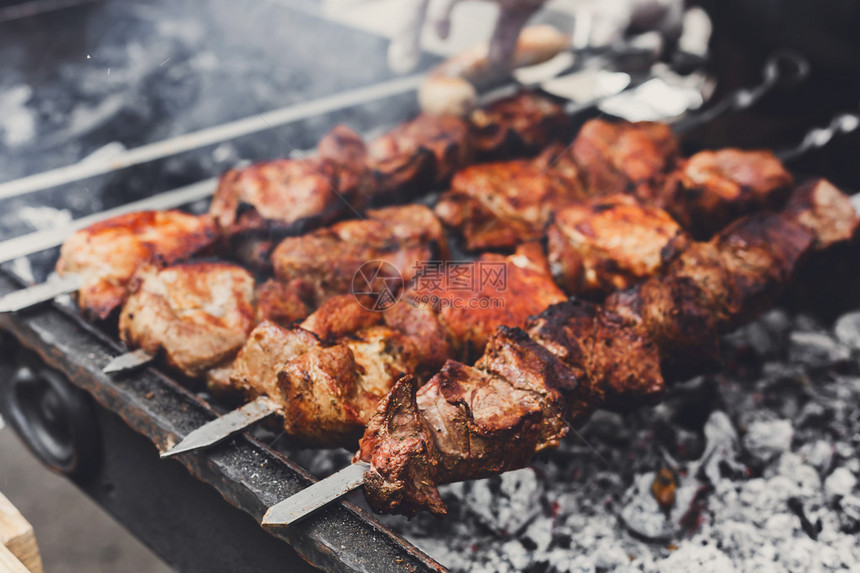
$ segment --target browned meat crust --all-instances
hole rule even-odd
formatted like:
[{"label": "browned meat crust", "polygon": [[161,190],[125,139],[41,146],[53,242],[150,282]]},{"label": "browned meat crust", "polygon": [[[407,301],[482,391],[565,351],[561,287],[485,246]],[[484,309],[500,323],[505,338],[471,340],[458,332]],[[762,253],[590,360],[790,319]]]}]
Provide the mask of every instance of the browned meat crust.
[{"label": "browned meat crust", "polygon": [[549,260],[555,280],[568,294],[595,297],[628,287],[658,272],[662,267],[666,258],[685,248],[690,239],[664,210],[642,205],[632,197],[624,195],[614,195],[584,203],[572,204],[555,213],[554,219],[547,230]]},{"label": "browned meat crust", "polygon": [[125,300],[127,283],[138,267],[145,263],[164,265],[188,258],[212,248],[218,237],[213,220],[207,216],[198,217],[177,211],[146,211],[118,216],[75,232],[64,243],[55,269],[61,275],[76,273],[82,277],[82,288],[76,293],[78,305],[85,314],[100,319],[107,319]]},{"label": "browned meat crust", "polygon": [[312,312],[313,306],[314,293],[312,284],[302,279],[295,279],[288,283],[283,283],[272,278],[257,286],[256,295],[257,304],[256,313],[256,323],[269,320],[283,326],[288,327],[297,321],[305,318]]},{"label": "browned meat crust", "polygon": [[468,123],[457,116],[433,116],[422,114],[413,120],[400,125],[368,144],[369,166],[376,174],[377,188],[376,194],[385,196],[394,193],[408,193],[427,183],[438,183],[448,180],[454,172],[472,162],[473,153]]},{"label": "browned meat crust", "polygon": [[475,110],[470,116],[473,146],[478,160],[499,160],[518,155],[532,154],[544,148],[552,142],[561,139],[567,132],[569,125],[569,119],[562,106],[544,96],[533,93],[524,92],[495,102],[485,107]]},{"label": "browned meat crust", "polygon": [[456,355],[466,359],[480,355],[493,332],[501,325],[522,326],[527,318],[551,304],[564,300],[565,296],[553,282],[540,245],[531,243],[519,248],[516,253],[507,257],[495,254],[483,254],[475,264],[466,264],[463,273],[452,267],[447,268],[449,276],[443,281],[434,282],[419,279],[411,294],[413,299],[436,310],[440,321],[454,342]]},{"label": "browned meat crust", "polygon": [[348,220],[303,236],[286,238],[274,251],[273,260],[276,277],[286,284],[300,278],[312,283],[316,304],[332,296],[351,292],[354,277],[363,264],[377,261],[391,264],[381,266],[383,272],[378,279],[391,279],[390,285],[398,287],[412,278],[418,264],[423,261],[447,259],[447,242],[441,224],[429,208],[419,205],[409,205],[369,211],[367,219]]},{"label": "browned meat crust", "polygon": [[600,196],[623,193],[633,194],[642,200],[650,203],[663,195],[667,175],[674,167],[678,154],[677,142],[669,126],[665,124],[645,122],[633,123],[623,122],[611,123],[603,120],[595,119],[585,123],[574,141],[572,152],[575,163],[583,170],[583,177],[590,196]]},{"label": "browned meat crust", "polygon": [[682,164],[664,202],[666,208],[681,224],[698,238],[708,238],[735,218],[754,209],[780,206],[788,196],[793,179],[778,159],[770,151],[744,151],[736,149],[724,149],[716,151],[703,151],[692,156]]},{"label": "browned meat crust", "polygon": [[[281,406],[286,433],[298,442],[322,446],[353,446],[380,401],[400,377],[421,368],[419,351],[414,339],[387,326],[372,323],[381,320],[379,312],[372,317],[358,317],[360,307],[351,309],[353,320],[337,323],[332,304],[314,314],[299,327],[286,329],[266,321],[255,327],[234,363],[230,375],[230,387],[237,388],[250,397],[265,395]],[[325,341],[309,329],[315,327],[331,338]],[[344,334],[338,340],[331,339],[336,334]],[[339,302],[349,305],[345,297]],[[345,332],[334,332],[341,327]]]},{"label": "browned meat crust", "polygon": [[367,173],[355,173],[348,167],[324,158],[306,158],[302,159],[278,159],[254,164],[245,168],[228,171],[221,178],[210,208],[210,213],[226,235],[233,236],[248,232],[266,232],[272,230],[287,230],[301,223],[327,223],[354,210],[361,210],[367,205],[371,192],[371,181]]},{"label": "browned meat crust", "polygon": [[628,408],[660,396],[671,357],[708,358],[719,335],[752,318],[777,296],[802,258],[815,249],[853,237],[859,220],[846,197],[834,195],[828,186],[818,183],[797,192],[786,210],[778,214],[760,214],[740,219],[707,243],[701,243],[680,254],[663,276],[652,277],[642,284],[610,297],[603,307],[573,300],[555,305],[528,321],[528,335],[504,327],[497,330],[474,368],[451,361],[419,391],[408,379],[399,382],[369,423],[356,457],[371,464],[364,491],[374,510],[412,514],[423,509],[442,514],[446,510],[433,484],[486,476],[526,465],[536,451],[555,445],[566,430],[566,423],[581,423],[595,407]]},{"label": "browned meat crust", "polygon": [[540,239],[554,211],[564,206],[585,199],[586,195],[579,180],[579,172],[571,161],[557,162],[560,149],[552,148],[536,159],[480,164],[459,171],[451,181],[451,190],[443,194],[436,207],[436,213],[446,226],[457,230],[463,237],[466,246],[469,250],[510,249],[521,243]]},{"label": "browned meat crust", "polygon": [[162,354],[170,365],[188,377],[199,377],[208,369],[232,358],[242,346],[254,323],[254,281],[252,276],[242,268],[230,264],[201,262],[180,264],[162,269],[150,264],[143,264],[133,276],[129,286],[129,296],[120,314],[119,327],[121,339],[131,347],[142,349],[153,355]]}]

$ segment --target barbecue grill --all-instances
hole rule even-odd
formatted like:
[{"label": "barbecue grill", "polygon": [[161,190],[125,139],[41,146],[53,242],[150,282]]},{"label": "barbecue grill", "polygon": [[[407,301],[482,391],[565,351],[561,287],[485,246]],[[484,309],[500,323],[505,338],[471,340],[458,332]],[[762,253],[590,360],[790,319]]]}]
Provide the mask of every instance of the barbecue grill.
[{"label": "barbecue grill", "polygon": [[[29,106],[45,116],[30,117],[38,132],[4,124],[0,217],[1,296],[46,278],[58,256],[53,248],[20,259],[13,255],[41,241],[50,244],[90,221],[123,211],[181,206],[193,212],[203,211],[217,175],[240,158],[254,160],[302,153],[338,122],[365,134],[414,116],[417,77],[394,77],[384,68],[386,39],[326,19],[315,2],[300,0],[239,6],[215,1],[202,18],[200,3],[143,1],[122,4],[76,3],[50,5],[60,10],[37,14],[44,3],[34,2],[0,8],[0,48],[15,62],[13,82],[43,84]],[[443,566],[404,538],[431,540],[426,548],[439,550],[432,542],[458,531],[454,526],[374,517],[358,497],[334,504],[290,528],[263,531],[258,524],[267,508],[348,462],[348,452],[298,451],[264,427],[244,433],[209,450],[161,462],[156,453],[227,409],[204,393],[196,393],[155,366],[113,377],[101,369],[124,349],[109,332],[84,320],[72,305],[59,302],[0,317],[3,416],[43,462],[71,479],[168,562],[182,571],[309,569],[364,571],[444,570]],[[844,251],[816,264],[785,301],[790,308],[812,309],[828,320],[852,307],[851,288],[859,275],[846,269]],[[770,146],[785,147],[835,109],[803,117],[787,130],[782,116],[759,112],[740,116],[777,134]],[[538,471],[558,474],[585,454],[576,445],[537,463]],[[832,155],[823,152],[809,157],[801,168],[845,182],[853,175],[843,168],[829,170]],[[717,141],[736,118],[716,121],[690,137],[691,147]],[[498,536],[524,535],[524,547],[542,548],[546,536],[513,519],[510,531],[495,531]],[[52,37],[55,66],[37,65],[24,46],[42,41]],[[682,388],[678,401],[710,395],[712,386]],[[478,488],[450,491],[454,497],[480,499]],[[839,286],[814,280],[829,273],[846,277]],[[239,46],[217,36],[228,28],[244,40]],[[477,540],[488,539],[481,527],[463,526]],[[856,374],[845,358],[834,358],[846,375]],[[642,538],[662,540],[662,536],[631,527]],[[765,101],[764,109],[781,109],[782,100]],[[597,419],[593,433],[616,422]],[[654,462],[649,458],[632,465],[641,470]],[[599,451],[591,466],[608,463]],[[15,112],[21,102],[2,102]],[[518,488],[516,482],[486,486]],[[423,68],[436,61],[428,55]],[[635,522],[636,513],[621,516]]]}]

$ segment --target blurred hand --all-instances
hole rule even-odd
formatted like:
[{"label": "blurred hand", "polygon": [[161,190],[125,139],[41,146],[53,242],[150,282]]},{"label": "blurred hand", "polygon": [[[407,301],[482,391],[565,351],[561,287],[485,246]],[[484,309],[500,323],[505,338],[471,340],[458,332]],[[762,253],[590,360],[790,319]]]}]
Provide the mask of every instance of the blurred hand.
[{"label": "blurred hand", "polygon": [[606,47],[619,40],[628,32],[640,33],[649,32],[658,32],[663,39],[675,39],[680,35],[684,10],[684,0],[581,0],[571,4],[570,10],[575,19],[575,27],[573,35],[574,48],[601,48]]},{"label": "blurred hand", "polygon": [[[596,48],[605,47],[621,39],[626,32],[658,32],[663,39],[676,39],[680,33],[684,8],[684,0],[570,0],[554,5],[555,9],[568,11],[576,22],[573,38],[574,48]],[[404,73],[414,69],[420,56],[421,35],[425,22],[429,22],[440,38],[447,38],[450,32],[452,11],[461,0],[401,0],[408,5],[407,16],[400,30],[391,43],[388,54],[389,65],[395,72]],[[546,0],[484,0],[499,5],[500,12],[490,44],[489,61],[492,66],[504,67],[510,60],[517,38],[527,21],[545,4]]]},{"label": "blurred hand", "polygon": [[[404,73],[414,69],[420,56],[421,35],[425,22],[429,21],[440,38],[447,38],[450,32],[452,10],[461,0],[402,0],[408,4],[407,16],[400,31],[391,42],[388,54],[389,65],[395,72]],[[542,7],[546,0],[485,0],[499,5],[500,11],[490,44],[489,59],[490,65],[503,67],[509,62],[521,30],[532,15]]]}]

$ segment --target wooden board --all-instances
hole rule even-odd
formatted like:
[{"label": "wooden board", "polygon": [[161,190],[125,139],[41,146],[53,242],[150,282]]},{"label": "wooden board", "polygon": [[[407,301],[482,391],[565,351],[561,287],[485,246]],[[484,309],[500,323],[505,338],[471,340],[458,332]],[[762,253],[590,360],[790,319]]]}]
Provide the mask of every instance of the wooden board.
[{"label": "wooden board", "polygon": [[0,571],[43,573],[42,564],[38,547],[32,527],[11,502],[0,492]]},{"label": "wooden board", "polygon": [[23,565],[23,564],[9,549],[2,545],[0,545],[0,572],[7,573],[31,573],[29,569]]}]

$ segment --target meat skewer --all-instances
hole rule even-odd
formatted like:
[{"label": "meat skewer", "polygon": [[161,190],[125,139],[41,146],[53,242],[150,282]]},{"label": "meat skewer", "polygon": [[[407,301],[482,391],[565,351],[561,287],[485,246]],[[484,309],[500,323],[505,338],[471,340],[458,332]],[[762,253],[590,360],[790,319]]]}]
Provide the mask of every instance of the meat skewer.
[{"label": "meat skewer", "polygon": [[345,215],[352,216],[373,204],[411,198],[417,193],[428,191],[432,185],[445,181],[456,171],[474,162],[532,153],[560,136],[566,123],[563,108],[552,100],[535,93],[523,92],[487,105],[465,118],[450,115],[436,116],[421,114],[367,143],[357,134],[345,126],[337,126],[319,142],[317,157],[272,160],[229,171],[223,176],[213,199],[210,212],[227,236],[287,231],[311,225],[326,224]]},{"label": "meat skewer", "polygon": [[71,235],[64,243],[56,269],[61,278],[57,291],[48,286],[56,284],[51,282],[17,292],[0,301],[0,312],[16,311],[64,293],[77,292],[76,299],[85,315],[98,319],[107,319],[123,303],[127,284],[138,267],[146,263],[162,265],[189,258],[212,250],[219,236],[213,220],[207,216],[195,216],[176,211],[145,211],[118,216],[95,224]]},{"label": "meat skewer", "polygon": [[[573,205],[557,214],[549,230],[549,261],[556,282],[571,294],[604,294],[609,291],[626,288],[654,274],[691,244],[691,240],[664,210],[643,206],[630,195],[612,195],[584,205]],[[585,154],[595,163],[602,161],[605,166],[597,170],[601,173],[612,173],[613,165],[623,166],[626,170],[623,178],[629,182],[636,176],[641,183],[634,185],[619,183],[624,186],[640,190],[664,185],[650,185],[648,181],[662,181],[665,177],[661,174],[665,164],[660,158],[667,155],[671,158],[676,154],[676,145],[667,127],[653,124],[624,124],[609,130],[609,137],[589,136],[604,143],[602,155],[593,152]],[[790,178],[778,162],[761,153],[745,153],[726,149],[729,166],[742,166],[738,178],[727,168],[717,172],[724,177],[704,177],[705,182],[716,181],[716,187],[748,190],[756,174],[750,166],[752,162],[763,162],[764,196]],[[460,327],[455,325],[456,340],[469,346],[462,355],[478,355],[493,331],[477,328],[478,338],[470,340],[474,325],[467,324]],[[631,142],[650,141],[651,159],[647,156],[637,164],[631,153],[636,146],[624,140],[628,132],[633,132]],[[222,435],[215,421],[215,426],[202,428],[193,436],[192,445],[203,435],[207,440]],[[719,167],[722,151],[702,157]],[[600,134],[606,125],[602,122],[594,122],[592,132]],[[343,292],[349,285],[338,284],[332,292]],[[289,239],[278,249],[290,252]],[[620,148],[621,158],[612,156],[611,149]],[[599,149],[601,145],[588,143],[584,149]],[[441,316],[454,314],[450,309],[444,309]],[[517,323],[495,321],[496,325]],[[334,276],[343,276],[343,272],[334,272]],[[655,194],[646,190],[646,197]],[[715,213],[720,214],[718,201]]]},{"label": "meat skewer", "polygon": [[[414,139],[405,146],[408,153],[397,155],[405,147],[392,135],[382,137],[371,144],[369,166],[364,161],[368,154],[367,148],[356,134],[345,128],[337,128],[320,143],[321,169],[341,173],[344,177],[333,182],[321,181],[318,172],[307,172],[314,162],[301,161],[300,165],[279,164],[261,168],[270,175],[247,177],[251,189],[244,190],[242,185],[226,184],[226,188],[213,203],[212,215],[220,222],[222,231],[227,224],[228,234],[258,231],[268,225],[254,204],[252,211],[243,210],[241,197],[256,197],[265,204],[261,207],[265,213],[269,202],[273,213],[283,212],[283,205],[294,204],[289,195],[282,197],[284,180],[277,180],[279,170],[289,175],[287,181],[304,182],[297,186],[299,192],[308,193],[308,189],[322,189],[322,195],[344,200],[336,191],[343,185],[364,190],[357,195],[364,198],[368,189],[368,170],[372,172],[378,194],[383,198],[394,189],[409,190],[410,186],[432,176],[435,170],[429,151]],[[486,141],[485,131],[506,133],[512,136],[501,139],[501,149],[491,148],[493,153],[501,151],[500,158],[523,152],[529,153],[545,145],[564,130],[532,129],[536,125],[565,125],[564,109],[539,96],[525,92],[489,105],[474,112],[470,123],[475,126],[475,146],[479,157],[487,160],[495,156],[481,156],[482,140]],[[67,277],[11,293],[0,299],[0,312],[14,312],[77,290],[78,285],[75,278]],[[766,65],[764,82],[755,88],[739,91],[714,108],[722,112],[745,108],[757,101],[775,85],[780,76],[776,59],[772,58]],[[439,161],[440,149],[469,149],[472,137],[455,136],[450,146],[435,147],[435,161]],[[251,242],[250,251],[264,253],[268,252],[267,241]],[[323,199],[320,216],[329,211],[328,203]],[[712,119],[714,113],[704,113],[700,119]],[[242,181],[236,174],[226,179],[232,181]],[[309,218],[325,219],[310,213]],[[40,244],[37,250],[43,250],[47,245]],[[449,156],[448,152],[440,154],[443,158]],[[236,251],[247,250],[240,245]],[[255,165],[248,168],[253,174]]]},{"label": "meat skewer", "polygon": [[735,218],[754,208],[777,207],[786,199],[793,178],[770,152],[729,149],[701,152],[686,160],[679,158],[677,142],[668,125],[648,123],[610,123],[603,120],[591,120],[585,123],[569,149],[551,148],[535,159],[481,164],[469,167],[456,174],[451,183],[451,190],[443,194],[435,210],[449,229],[457,230],[469,250],[508,249],[521,242],[541,239],[560,211],[603,197],[626,194],[636,198],[644,205],[664,209],[686,229],[700,238],[706,238]]},{"label": "meat skewer", "polygon": [[[118,372],[141,366],[163,351],[171,365],[192,379],[239,351],[256,320],[273,319],[288,324],[307,315],[309,307],[317,307],[333,295],[349,291],[351,278],[362,262],[376,260],[393,262],[407,270],[406,277],[397,277],[401,283],[411,278],[408,272],[424,261],[447,259],[447,241],[439,222],[428,208],[419,204],[368,211],[368,219],[345,221],[304,236],[286,239],[275,251],[279,281],[268,281],[254,291],[254,281],[250,274],[237,266],[200,263],[159,270],[151,265],[142,265],[132,277],[127,299],[120,315],[120,337],[133,351],[114,358],[102,371]],[[224,320],[236,317],[235,307],[241,307],[240,318],[228,324]],[[207,350],[212,358],[202,357]],[[402,284],[392,284],[398,291]]]},{"label": "meat skewer", "polygon": [[[253,416],[228,415],[201,426],[161,456],[166,457],[211,445],[259,419],[264,412],[281,414],[285,432],[297,441],[322,446],[353,446],[382,398],[402,375],[413,372],[419,379],[429,378],[448,358],[479,354],[497,326],[504,324],[523,325],[527,317],[546,306],[566,299],[551,279],[540,245],[527,245],[508,258],[489,254],[475,263],[480,270],[483,264],[499,271],[488,275],[489,279],[464,290],[459,282],[464,278],[454,265],[446,268],[446,278],[436,277],[446,288],[434,289],[429,276],[419,276],[400,302],[381,312],[368,311],[351,295],[334,296],[297,328],[282,328],[265,321],[257,326],[234,362],[229,377],[231,385],[253,400],[241,409],[253,411]],[[491,302],[504,299],[498,309],[488,304],[457,305],[450,297],[457,295],[464,301]]]},{"label": "meat skewer", "polygon": [[550,306],[521,329],[500,327],[474,367],[448,360],[442,371],[419,390],[412,378],[399,380],[368,425],[354,466],[270,508],[262,522],[267,525],[287,525],[326,502],[323,496],[363,483],[368,500],[376,511],[412,514],[425,509],[442,514],[446,513],[435,484],[487,476],[525,466],[536,452],[557,445],[571,424],[581,424],[596,407],[628,408],[660,398],[668,376],[690,357],[697,362],[712,358],[718,335],[749,321],[769,305],[805,256],[855,236],[859,221],[848,197],[821,179],[797,188],[783,212],[755,214],[741,219],[708,241],[692,245],[664,273],[628,290],[616,293],[602,306],[574,300]]},{"label": "meat skewer", "polygon": [[[354,216],[373,202],[390,201],[395,192],[408,196],[450,176],[452,172],[474,161],[473,140],[480,160],[502,158],[533,153],[564,133],[565,117],[561,107],[545,97],[525,91],[475,111],[475,122],[467,118],[421,116],[366,145],[359,136],[344,126],[337,127],[320,141],[318,158],[276,160],[229,172],[223,176],[213,199],[209,217],[197,217],[195,223],[178,211],[132,213],[102,221],[65,238],[72,243],[65,251],[98,248],[105,250],[98,256],[109,256],[111,237],[137,244],[128,250],[153,249],[152,256],[159,256],[158,238],[152,229],[171,223],[176,227],[168,231],[175,236],[186,224],[189,242],[172,246],[178,253],[166,252],[165,263],[180,260],[212,246],[219,240],[258,235],[269,237],[270,233],[330,221],[345,214]],[[14,312],[77,290],[83,285],[70,275],[73,269],[66,269],[61,279],[12,293],[0,299],[0,312]],[[123,266],[121,250],[115,250],[109,263],[94,264],[99,257],[87,262],[87,279],[96,267],[109,276],[111,266]],[[117,281],[128,281],[137,264],[130,266]],[[118,300],[109,305],[108,314],[123,301]],[[94,313],[100,317],[105,313],[99,310]]]}]

